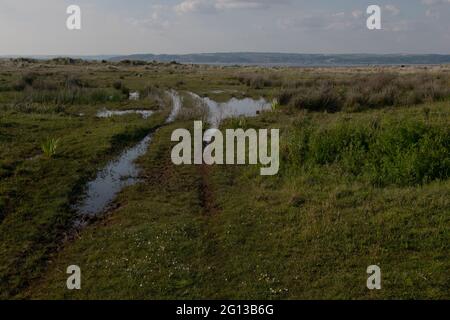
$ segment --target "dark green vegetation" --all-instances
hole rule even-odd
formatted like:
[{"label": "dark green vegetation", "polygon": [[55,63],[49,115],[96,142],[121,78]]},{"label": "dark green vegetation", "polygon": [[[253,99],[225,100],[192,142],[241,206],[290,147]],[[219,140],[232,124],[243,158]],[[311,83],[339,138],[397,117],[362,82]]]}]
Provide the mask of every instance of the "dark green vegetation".
[{"label": "dark green vegetation", "polygon": [[450,95],[450,89],[448,85],[448,77],[441,75],[435,75],[426,73],[404,76],[393,73],[365,74],[348,74],[337,77],[330,77],[330,75],[314,75],[301,78],[287,78],[277,73],[249,74],[244,73],[238,77],[239,81],[254,89],[275,88],[279,89],[275,96],[282,105],[288,105],[296,109],[304,109],[312,111],[326,111],[330,112],[347,111],[352,112],[394,106],[410,106],[428,102],[447,100]]},{"label": "dark green vegetation", "polygon": [[[251,68],[168,65],[152,63],[128,63],[109,64],[55,61],[45,64],[22,62],[18,64],[5,63],[0,74],[1,100],[0,140],[2,144],[0,163],[0,296],[4,298],[134,298],[138,299],[163,298],[302,298],[306,299],[449,298],[450,188],[450,131],[449,74],[447,68],[327,69]],[[222,101],[234,96],[278,98],[280,105],[254,119],[232,119],[224,123],[225,127],[281,128],[281,167],[278,176],[262,177],[255,166],[173,166],[170,159],[170,135],[175,128],[191,128],[193,119],[204,118],[204,106],[195,103],[185,91],[192,91]],[[184,108],[176,123],[163,127],[156,133],[148,153],[139,160],[144,181],[123,191],[117,199],[113,210],[81,231],[74,239],[63,241],[64,236],[69,235],[74,213],[70,205],[81,196],[84,183],[115,154],[161,124],[167,115],[169,103],[163,92],[170,87],[179,90],[184,98]],[[82,83],[80,96],[73,101],[51,99],[43,104],[34,80],[23,89],[13,85],[25,81],[30,73],[41,82],[50,81],[65,87],[67,78],[77,78]],[[105,119],[95,119],[95,113],[103,106],[113,109],[143,108],[161,111],[146,121],[135,115]],[[379,264],[383,273],[382,291],[369,291],[366,287],[366,267],[372,264]],[[66,290],[66,268],[74,263],[82,269],[82,290],[75,292]],[[55,155],[50,158],[42,156],[41,144],[52,138],[60,139]],[[98,91],[107,92],[118,97],[104,102],[89,95]],[[123,88],[141,92],[141,100],[129,102]],[[358,108],[350,104],[352,94],[365,90]],[[405,99],[412,94],[420,96],[418,100]],[[60,89],[48,91],[56,96]],[[327,98],[326,91],[337,100]]]},{"label": "dark green vegetation", "polygon": [[450,132],[446,123],[438,124],[408,119],[404,119],[400,122],[394,119],[386,119],[379,117],[369,122],[356,124],[347,122],[352,118],[328,126],[324,128],[307,120],[298,123],[298,129],[291,132],[289,143],[286,149],[289,155],[285,160],[294,163],[300,163],[299,167],[319,165],[336,165],[346,172],[358,176],[363,176],[374,185],[380,187],[392,184],[403,186],[424,184],[436,180],[444,180],[450,177]]}]

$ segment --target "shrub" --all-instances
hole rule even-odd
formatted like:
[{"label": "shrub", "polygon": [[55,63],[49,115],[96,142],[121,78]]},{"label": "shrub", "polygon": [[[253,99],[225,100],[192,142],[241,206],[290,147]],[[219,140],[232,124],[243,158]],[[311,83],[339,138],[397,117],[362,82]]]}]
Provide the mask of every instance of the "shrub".
[{"label": "shrub", "polygon": [[281,105],[288,105],[295,94],[295,90],[289,89],[283,89],[278,93],[277,98],[278,100]]},{"label": "shrub", "polygon": [[37,76],[35,73],[30,73],[23,74],[19,80],[13,85],[13,89],[16,91],[23,91],[28,86],[32,86],[33,82],[36,80]]},{"label": "shrub", "polygon": [[130,93],[130,89],[125,86],[122,86],[121,90],[122,94],[126,96],[128,98]]},{"label": "shrub", "polygon": [[23,75],[22,74],[21,81],[27,85],[31,86],[36,79],[37,78],[37,74],[33,73],[27,73]]},{"label": "shrub", "polygon": [[342,109],[342,100],[333,88],[328,86],[324,86],[316,90],[308,92],[302,92],[295,95],[291,99],[290,103],[292,107],[299,109],[304,109],[312,111],[321,111],[336,112]]},{"label": "shrub", "polygon": [[254,89],[262,89],[266,87],[271,87],[281,85],[281,82],[277,76],[270,74],[266,74],[262,75],[258,74],[242,74],[237,77],[238,81],[243,84]]},{"label": "shrub", "polygon": [[113,84],[113,88],[117,90],[121,90],[123,86],[123,83],[120,81],[115,81]]}]

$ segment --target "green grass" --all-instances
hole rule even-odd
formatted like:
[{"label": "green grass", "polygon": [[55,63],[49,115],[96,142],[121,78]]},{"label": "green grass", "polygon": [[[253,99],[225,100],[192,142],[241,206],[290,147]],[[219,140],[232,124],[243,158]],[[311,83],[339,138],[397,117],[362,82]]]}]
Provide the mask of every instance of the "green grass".
[{"label": "green grass", "polygon": [[47,159],[49,159],[55,156],[57,152],[58,146],[60,142],[60,139],[52,138],[48,138],[48,139],[44,141],[41,145],[41,150],[42,148],[43,153]]},{"label": "green grass", "polygon": [[[49,254],[57,249],[73,218],[73,211],[69,206],[79,196],[86,181],[94,175],[96,171],[125,146],[129,145],[163,122],[165,116],[160,114],[145,122],[137,116],[132,116],[121,119],[72,118],[66,116],[26,114],[11,114],[2,117],[1,135],[3,140],[1,154],[0,170],[1,177],[0,186],[2,205],[0,232],[0,252],[3,260],[0,266],[0,291],[2,297],[16,293],[28,284],[31,279],[38,277],[44,269]],[[40,144],[48,135],[61,137],[62,143],[50,161],[40,157]]]},{"label": "green grass", "polygon": [[[282,171],[276,177],[261,177],[256,166],[219,166],[208,168],[193,166],[173,166],[170,161],[170,133],[174,128],[193,125],[181,123],[160,131],[154,138],[150,153],[140,160],[147,178],[144,183],[126,190],[117,201],[119,208],[103,221],[88,227],[77,241],[70,243],[55,257],[46,277],[24,295],[31,298],[73,299],[205,299],[448,299],[449,288],[446,273],[449,266],[448,252],[449,232],[450,185],[448,180],[434,181],[423,185],[399,186],[392,184],[379,189],[366,179],[350,173],[338,163],[316,163],[312,166],[298,162],[282,160]],[[267,113],[258,118],[248,120],[248,125],[255,127],[280,127],[285,137],[301,121],[315,127],[332,130],[343,121],[365,125],[377,118],[388,123],[402,117],[418,121],[422,116],[422,106],[415,109],[348,115],[301,114],[297,116]],[[83,273],[83,290],[76,292],[65,290],[65,266],[79,264]],[[381,266],[383,279],[381,291],[369,291],[366,287],[366,268],[374,263]],[[449,104],[432,106],[438,113],[428,121],[436,125],[449,120]],[[291,156],[285,147],[283,157]]]},{"label": "green grass", "polygon": [[298,124],[298,129],[291,132],[292,136],[288,150],[290,156],[285,160],[293,163],[298,162],[311,165],[331,165],[335,164],[345,172],[354,174],[356,176],[365,176],[373,185],[380,186],[389,184],[406,185],[422,184],[436,180],[447,180],[450,176],[450,131],[447,125],[428,123],[422,120],[389,120],[379,124],[376,119],[370,122],[356,124],[350,121],[342,121],[330,127],[320,128],[306,120]]},{"label": "green grass", "polygon": [[[372,68],[324,69],[191,66],[164,64],[108,64],[64,61],[33,62],[24,67],[3,61],[0,83],[0,298],[133,299],[315,299],[448,299],[450,290],[447,273],[449,268],[450,218],[449,141],[450,103],[443,95],[449,75],[433,68],[404,71],[393,67],[380,72]],[[177,128],[191,128],[193,120],[205,119],[204,107],[189,97],[188,90],[223,102],[234,96],[279,99],[272,111],[251,119],[233,118],[225,121],[224,127],[277,128],[281,130],[281,167],[277,177],[261,177],[257,166],[173,166],[170,159],[172,131]],[[139,160],[144,180],[120,193],[112,210],[66,241],[65,236],[71,234],[74,215],[71,205],[80,197],[87,181],[114,156],[162,124],[168,113],[168,100],[161,94],[170,87],[181,91],[185,107],[175,124],[163,127],[155,134],[148,153]],[[119,110],[134,109],[161,110],[147,121],[136,115],[97,120],[95,113],[102,107]],[[366,289],[367,266],[378,264],[382,271],[382,291],[370,291]],[[81,266],[82,291],[66,290],[66,268],[73,264]],[[417,88],[418,79],[434,80],[435,96],[428,95],[430,86]],[[142,93],[139,101],[127,101],[124,89]],[[69,95],[59,97],[54,87],[67,86]],[[371,95],[367,88],[375,88],[380,77],[388,80]],[[47,141],[48,145],[50,160],[42,155],[41,144]],[[61,140],[56,148],[48,137]],[[365,96],[354,95],[362,87]],[[387,89],[393,87],[402,89],[397,93]],[[105,99],[112,94],[117,94],[117,99]],[[23,81],[23,90],[14,86]]]}]

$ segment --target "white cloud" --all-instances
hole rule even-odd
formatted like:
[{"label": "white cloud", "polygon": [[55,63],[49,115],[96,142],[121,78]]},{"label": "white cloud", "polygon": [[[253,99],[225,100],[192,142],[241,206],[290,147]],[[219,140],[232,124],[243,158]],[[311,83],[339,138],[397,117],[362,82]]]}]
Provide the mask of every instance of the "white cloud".
[{"label": "white cloud", "polygon": [[355,18],[359,18],[363,15],[363,11],[361,10],[355,10],[352,12],[352,16]]},{"label": "white cloud", "polygon": [[291,29],[293,28],[311,31],[313,30],[318,31],[341,30],[345,30],[363,28],[363,24],[365,20],[360,20],[363,14],[362,11],[355,10],[349,14],[345,12],[329,13],[318,13],[310,15],[306,15],[294,18],[290,18],[278,20],[278,26],[283,29]]},{"label": "white cloud", "polygon": [[422,0],[421,2],[426,5],[437,5],[441,4],[450,3],[450,0]]},{"label": "white cloud", "polygon": [[446,4],[450,4],[450,0],[422,0],[421,3],[429,7],[427,9],[425,12],[425,16],[434,20],[439,20],[441,15],[441,11]]},{"label": "white cloud", "polygon": [[288,2],[285,0],[274,1],[270,0],[184,0],[184,1],[175,6],[175,11],[180,14],[183,14],[191,12],[214,12],[226,10],[243,9],[255,9],[266,8],[277,5],[282,4]]},{"label": "white cloud", "polygon": [[433,8],[428,8],[430,9],[427,9],[425,14],[426,14],[427,17],[434,19],[438,19],[440,18],[440,14],[439,11]]},{"label": "white cloud", "polygon": [[387,11],[391,14],[395,16],[396,16],[400,13],[400,9],[395,6],[396,5],[389,4],[387,5],[386,6],[385,4],[384,9]]},{"label": "white cloud", "polygon": [[132,26],[143,27],[151,30],[158,31],[169,28],[171,25],[171,21],[169,16],[170,8],[166,6],[160,5],[155,5],[151,7],[151,14],[147,17],[139,19],[133,18],[127,20]]}]

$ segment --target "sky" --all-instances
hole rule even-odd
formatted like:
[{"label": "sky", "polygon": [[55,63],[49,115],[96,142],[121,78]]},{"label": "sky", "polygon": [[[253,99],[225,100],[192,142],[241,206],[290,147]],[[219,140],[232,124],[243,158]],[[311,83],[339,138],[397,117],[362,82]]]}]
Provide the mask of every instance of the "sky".
[{"label": "sky", "polygon": [[[69,0],[0,0],[0,55],[97,55],[101,54],[166,53],[175,54],[213,52],[269,52],[314,53],[431,53],[450,54],[450,0],[260,0]],[[382,10],[381,20],[382,30],[368,30],[366,26],[368,16],[366,12],[368,5],[379,5]],[[81,30],[67,30],[66,21],[69,16],[66,12],[68,5],[78,5],[81,9]]]}]

